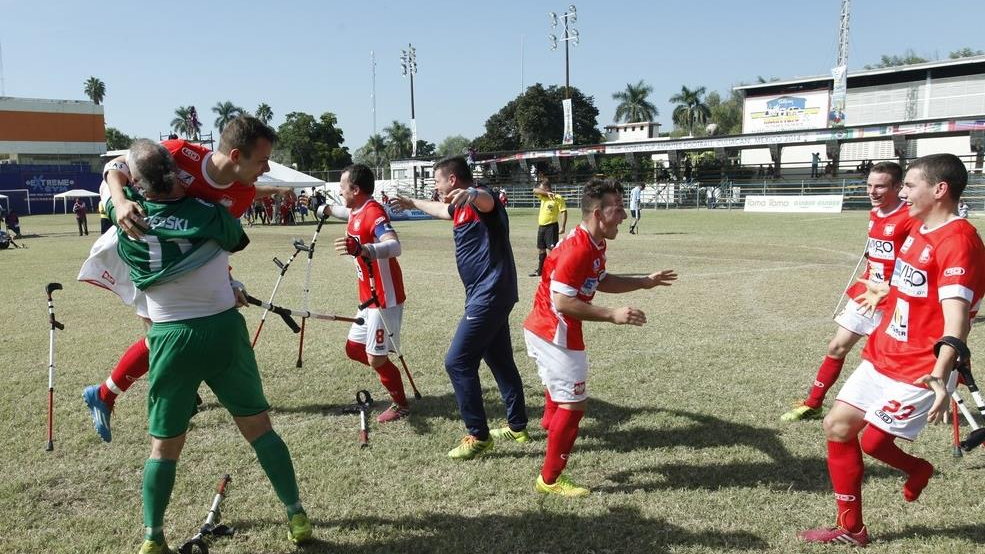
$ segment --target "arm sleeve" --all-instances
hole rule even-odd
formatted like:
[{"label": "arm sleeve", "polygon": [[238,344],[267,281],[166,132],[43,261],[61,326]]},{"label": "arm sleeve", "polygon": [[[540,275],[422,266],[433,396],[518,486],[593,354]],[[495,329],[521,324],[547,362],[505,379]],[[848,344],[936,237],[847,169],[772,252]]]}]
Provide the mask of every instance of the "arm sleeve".
[{"label": "arm sleeve", "polygon": [[952,239],[944,241],[937,247],[938,294],[940,300],[952,298],[959,298],[971,303],[975,297],[976,284],[982,282],[983,276],[983,271],[981,262],[976,263],[976,257],[980,260],[983,253],[980,247],[967,237],[953,237]]},{"label": "arm sleeve", "polygon": [[578,251],[561,251],[551,277],[550,290],[567,296],[576,297],[587,277],[589,266]]}]

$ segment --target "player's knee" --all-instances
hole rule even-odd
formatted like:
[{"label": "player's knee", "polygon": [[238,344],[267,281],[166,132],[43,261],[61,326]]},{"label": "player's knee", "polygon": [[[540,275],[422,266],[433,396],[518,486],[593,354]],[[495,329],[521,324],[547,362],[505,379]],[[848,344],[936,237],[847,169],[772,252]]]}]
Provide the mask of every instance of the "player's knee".
[{"label": "player's knee", "polygon": [[837,338],[832,339],[828,346],[828,356],[833,358],[842,359],[846,357],[851,350],[853,343],[846,343],[840,340]]},{"label": "player's knee", "polygon": [[830,441],[844,442],[851,438],[852,427],[850,423],[836,416],[830,414],[824,418],[822,425],[826,439]]},{"label": "player's knee", "polygon": [[348,339],[345,346],[346,355],[352,360],[369,365],[369,361],[367,358],[367,354],[365,350],[365,345]]}]

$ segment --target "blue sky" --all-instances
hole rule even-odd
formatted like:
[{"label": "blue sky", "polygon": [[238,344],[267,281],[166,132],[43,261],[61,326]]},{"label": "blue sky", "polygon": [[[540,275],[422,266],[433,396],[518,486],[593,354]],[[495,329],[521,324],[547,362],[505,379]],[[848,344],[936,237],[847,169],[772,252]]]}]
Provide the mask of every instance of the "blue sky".
[{"label": "blue sky", "polygon": [[[376,116],[378,132],[394,120],[409,122],[409,83],[400,73],[399,52],[411,41],[417,50],[416,107],[419,137],[437,143],[456,133],[472,138],[483,133],[485,120],[531,83],[564,84],[564,54],[549,49],[549,11],[564,12],[570,1],[502,0],[497,2],[397,1],[205,1],[194,3],[0,0],[0,36],[5,94],[9,96],[84,100],[83,83],[91,75],[106,82],[106,123],[131,135],[155,138],[167,131],[176,106],[195,104],[206,129],[213,123],[212,105],[227,100],[252,111],[262,101],[272,106],[278,126],[289,111],[336,113],[351,151],[361,147],[372,132],[370,50],[376,51]],[[651,100],[659,110],[658,122],[669,126],[672,107],[667,100],[684,85],[726,92],[733,84],[755,81],[757,76],[786,78],[827,73],[836,60],[840,0],[654,1],[576,0],[581,44],[571,50],[571,83],[596,99],[600,126],[611,123],[616,106],[610,95],[642,79],[654,87]],[[985,1],[948,0],[940,2],[855,0],[852,7],[849,71],[877,61],[882,54],[902,54],[908,47],[925,58],[946,58],[948,52],[965,46],[985,51]]]}]

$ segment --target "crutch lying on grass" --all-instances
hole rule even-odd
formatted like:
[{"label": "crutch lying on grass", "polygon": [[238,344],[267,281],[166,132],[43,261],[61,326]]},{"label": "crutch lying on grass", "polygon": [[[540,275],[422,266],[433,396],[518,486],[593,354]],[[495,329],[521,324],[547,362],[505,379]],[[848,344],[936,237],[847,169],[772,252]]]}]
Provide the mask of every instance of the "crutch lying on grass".
[{"label": "crutch lying on grass", "polygon": [[47,433],[47,439],[45,451],[54,451],[53,436],[53,414],[54,392],[55,354],[55,330],[64,330],[64,325],[55,319],[53,304],[52,293],[57,290],[62,290],[63,286],[59,283],[48,283],[45,288],[50,325],[49,340],[48,392]]},{"label": "crutch lying on grass", "polygon": [[274,305],[251,296],[247,295],[246,297],[249,304],[255,305],[263,308],[281,316],[288,325],[295,333],[299,333],[301,329],[293,319],[293,317],[300,317],[314,319],[346,322],[349,323],[355,323],[360,325],[364,323],[363,318],[354,318],[330,314],[317,313],[306,310],[302,310],[292,309]]},{"label": "crutch lying on grass", "polygon": [[359,441],[361,449],[369,447],[369,438],[368,415],[373,403],[373,400],[368,390],[361,390],[356,393],[356,403],[352,407],[348,407],[342,410],[342,413],[351,414],[358,413],[360,417],[360,428]]},{"label": "crutch lying on grass", "polygon": [[221,519],[220,505],[226,494],[226,490],[231,480],[230,474],[225,474],[220,480],[208,514],[204,523],[200,528],[198,533],[184,543],[178,550],[179,554],[208,554],[209,550],[205,539],[210,536],[214,537],[231,536],[235,533],[235,529],[219,523]]}]

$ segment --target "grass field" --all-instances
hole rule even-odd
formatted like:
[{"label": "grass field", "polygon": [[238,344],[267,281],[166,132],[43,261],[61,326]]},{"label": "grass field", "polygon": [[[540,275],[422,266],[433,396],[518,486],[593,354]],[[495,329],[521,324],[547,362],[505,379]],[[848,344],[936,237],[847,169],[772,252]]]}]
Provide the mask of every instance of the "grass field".
[{"label": "grass field", "polygon": [[[457,464],[444,455],[464,434],[442,359],[462,310],[464,293],[455,268],[450,228],[446,222],[398,223],[408,295],[401,342],[424,398],[414,403],[411,419],[371,430],[371,449],[357,448],[358,417],[339,413],[362,387],[386,397],[373,372],[344,357],[345,325],[313,320],[308,327],[302,369],[295,368],[298,340],[277,318],[268,319],[256,348],[274,423],[294,455],[303,498],[319,539],[307,552],[821,552],[829,549],[801,545],[794,535],[799,529],[833,523],[834,509],[824,458],[826,450],[819,423],[781,424],[777,417],[806,390],[834,329],[830,316],[863,244],[866,213],[791,215],[693,210],[647,212],[638,237],[624,231],[608,248],[608,269],[614,273],[637,273],[673,267],[681,277],[673,287],[618,296],[598,294],[597,304],[640,306],[650,319],[644,328],[586,324],[591,366],[589,410],[568,471],[594,492],[585,500],[543,499],[531,491],[545,448],[544,435],[534,423],[536,443],[498,445],[488,457]],[[72,216],[24,217],[25,249],[0,251],[4,315],[0,322],[0,371],[5,385],[0,406],[6,437],[0,453],[0,552],[136,552],[141,539],[140,473],[149,448],[145,424],[145,382],[138,383],[117,403],[112,444],[99,442],[80,397],[83,386],[103,380],[126,346],[142,334],[137,319],[110,293],[73,280],[95,236],[78,238]],[[166,520],[166,535],[175,547],[200,526],[220,474],[231,473],[234,479],[222,515],[239,533],[213,544],[213,553],[290,553],[282,509],[253,455],[211,393],[205,391],[206,409],[194,418]],[[907,449],[931,460],[939,471],[917,504],[902,501],[900,474],[867,458],[865,510],[875,552],[985,552],[982,528],[984,450],[955,461],[950,454],[949,427],[931,427]],[[532,422],[544,406],[535,370],[524,352],[521,329],[537,280],[525,276],[535,265],[533,210],[510,212],[522,298],[513,313],[514,354],[523,375]],[[314,227],[253,227],[251,247],[233,257],[234,274],[257,296],[267,297],[277,276],[271,257],[288,258],[295,235],[310,240]],[[312,309],[350,314],[357,298],[351,261],[336,257],[329,246],[344,228],[336,222],[324,227],[312,268]],[[55,297],[56,314],[67,328],[57,336],[56,451],[44,453],[48,331],[43,285],[52,280],[65,284]],[[277,300],[299,306],[305,265],[299,261],[289,271]],[[483,368],[487,410],[494,425],[503,424],[503,409],[489,372]],[[984,352],[985,340],[976,328],[969,343],[973,352]],[[245,312],[252,333],[262,312],[253,307]],[[845,369],[854,368],[859,353],[852,352]]]}]

